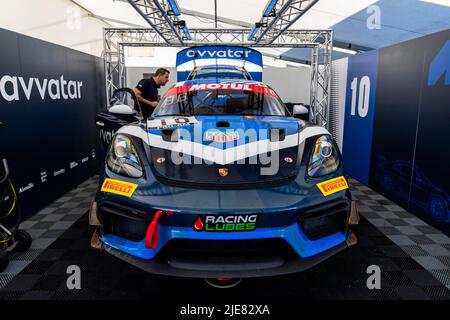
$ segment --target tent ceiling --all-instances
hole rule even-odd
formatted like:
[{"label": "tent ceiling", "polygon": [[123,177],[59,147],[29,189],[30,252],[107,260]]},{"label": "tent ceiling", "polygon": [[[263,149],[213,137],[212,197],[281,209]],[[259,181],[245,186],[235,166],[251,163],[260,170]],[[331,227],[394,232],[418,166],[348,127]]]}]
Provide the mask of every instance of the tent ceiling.
[{"label": "tent ceiling", "polygon": [[[333,28],[336,41],[344,45],[349,44],[371,48],[379,48],[424,35],[436,32],[450,28],[450,0],[330,0],[320,0],[291,27],[298,29]],[[133,9],[126,0],[72,0],[98,16],[106,19],[108,23],[115,27],[132,26],[148,27],[146,23]],[[267,0],[217,0],[217,8],[218,16],[225,18],[218,22],[218,28],[236,28],[239,24],[243,27],[253,24],[259,20]],[[214,0],[177,0],[182,12],[181,19],[185,20],[189,28],[209,28],[214,27],[214,21],[204,16],[214,16]],[[381,29],[368,29],[366,24],[369,14],[366,9],[372,5],[377,5],[381,11]],[[237,24],[227,23],[234,19]],[[289,51],[293,56],[297,51]],[[191,15],[197,11],[199,15]]]}]

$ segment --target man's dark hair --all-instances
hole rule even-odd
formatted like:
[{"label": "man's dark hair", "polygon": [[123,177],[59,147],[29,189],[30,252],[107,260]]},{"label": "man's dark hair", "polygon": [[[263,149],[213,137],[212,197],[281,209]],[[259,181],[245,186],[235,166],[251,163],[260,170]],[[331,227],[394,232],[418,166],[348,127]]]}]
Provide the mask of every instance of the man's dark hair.
[{"label": "man's dark hair", "polygon": [[171,72],[167,69],[163,68],[158,68],[155,73],[154,75],[155,77],[160,75],[164,75],[165,73],[169,73]]}]

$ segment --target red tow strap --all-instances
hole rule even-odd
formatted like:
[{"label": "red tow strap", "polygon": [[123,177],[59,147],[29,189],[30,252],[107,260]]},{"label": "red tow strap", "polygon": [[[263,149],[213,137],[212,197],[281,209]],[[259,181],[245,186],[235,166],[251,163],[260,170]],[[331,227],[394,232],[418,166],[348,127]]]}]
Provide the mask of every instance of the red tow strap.
[{"label": "red tow strap", "polygon": [[165,214],[170,216],[174,213],[171,211],[164,212],[161,210],[157,210],[155,213],[153,218],[151,222],[148,227],[145,238],[145,244],[147,248],[153,248],[153,249],[157,247],[159,238],[158,229],[158,222],[159,218]]}]

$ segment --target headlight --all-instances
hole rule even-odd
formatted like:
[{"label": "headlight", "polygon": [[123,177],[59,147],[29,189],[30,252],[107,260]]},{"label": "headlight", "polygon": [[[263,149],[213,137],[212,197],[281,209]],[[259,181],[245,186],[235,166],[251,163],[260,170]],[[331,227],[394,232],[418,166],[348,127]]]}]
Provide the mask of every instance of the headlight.
[{"label": "headlight", "polygon": [[340,164],[339,154],[330,136],[324,135],[317,139],[314,148],[308,167],[308,175],[312,177],[318,177],[326,175],[336,171]]},{"label": "headlight", "polygon": [[140,178],[143,174],[142,166],[141,166],[137,152],[130,138],[124,135],[118,134],[114,139],[108,155],[106,161],[109,168],[114,172],[118,174],[134,178]]}]

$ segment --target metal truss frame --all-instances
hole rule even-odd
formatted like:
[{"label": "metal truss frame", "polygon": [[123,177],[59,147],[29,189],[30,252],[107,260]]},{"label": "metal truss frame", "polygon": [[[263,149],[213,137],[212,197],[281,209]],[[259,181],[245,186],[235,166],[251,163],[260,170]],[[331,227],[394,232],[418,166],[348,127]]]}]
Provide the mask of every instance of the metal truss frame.
[{"label": "metal truss frame", "polygon": [[127,0],[131,5],[144,19],[166,43],[178,42],[183,44],[183,36],[182,31],[178,28],[180,21],[176,15],[170,15],[168,14],[171,10],[167,0]]},{"label": "metal truss frame", "polygon": [[202,45],[237,45],[258,48],[278,47],[291,48],[312,48],[311,66],[310,121],[322,126],[328,129],[329,117],[331,74],[331,61],[333,42],[333,35],[332,30],[287,30],[269,43],[257,43],[247,40],[251,30],[247,29],[190,29],[192,40],[185,43],[176,42],[168,43],[155,29],[141,28],[104,28],[104,50],[103,55],[105,62],[106,93],[108,101],[115,89],[126,86],[125,47],[131,46],[160,47],[188,47]]},{"label": "metal truss frame", "polygon": [[263,13],[263,16],[257,25],[258,31],[254,37],[257,44],[263,43],[268,44],[272,43],[280,36],[317,2],[319,0],[278,0],[271,10],[270,6],[275,0],[269,0]]}]

